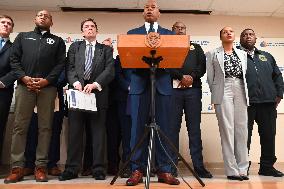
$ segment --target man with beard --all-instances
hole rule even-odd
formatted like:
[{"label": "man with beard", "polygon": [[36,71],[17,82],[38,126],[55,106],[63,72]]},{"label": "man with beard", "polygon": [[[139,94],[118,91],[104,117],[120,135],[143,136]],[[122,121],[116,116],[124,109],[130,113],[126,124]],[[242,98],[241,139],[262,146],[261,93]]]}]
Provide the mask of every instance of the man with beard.
[{"label": "man with beard", "polygon": [[24,175],[23,172],[25,161],[24,155],[28,128],[33,112],[35,106],[37,107],[38,117],[38,144],[36,154],[36,165],[34,173],[36,182],[47,182],[46,169],[48,161],[48,153],[51,135],[52,124],[56,93],[56,85],[58,78],[64,67],[66,55],[65,57],[66,48],[63,39],[50,33],[50,28],[53,24],[51,15],[47,10],[42,10],[37,13],[34,21],[36,26],[34,31],[20,33],[16,38],[13,45],[10,60],[13,74],[18,80],[18,84],[15,96],[16,100],[15,111],[15,119],[12,137],[11,152],[11,171],[7,178],[5,178],[4,183],[14,183],[23,180]]},{"label": "man with beard", "polygon": [[240,49],[245,50],[248,54],[247,72],[246,74],[250,104],[248,107],[248,150],[250,150],[251,139],[254,121],[258,124],[258,130],[260,138],[261,149],[260,166],[258,174],[264,176],[283,177],[283,173],[275,169],[273,166],[277,159],[275,155],[275,143],[276,127],[277,107],[283,97],[283,88],[284,90],[283,78],[274,58],[270,53],[259,50],[255,47],[256,37],[254,30],[250,29],[246,29],[241,33],[240,40]]},{"label": "man with beard", "polygon": [[[202,103],[201,101],[202,97],[202,86],[201,77],[205,74],[206,70],[206,57],[200,45],[190,42],[190,50],[181,69],[172,69],[172,77],[174,80],[174,82],[179,82],[178,87],[173,89],[172,102],[171,124],[172,134],[172,140],[178,150],[179,146],[179,134],[182,120],[183,110],[185,114],[186,125],[188,132],[189,146],[191,157],[195,172],[202,178],[212,178],[212,174],[208,171],[206,169],[203,162],[201,132],[200,128]],[[176,22],[171,29],[178,35],[186,35],[186,27],[184,23],[180,22]],[[175,163],[179,163],[177,161],[178,157],[175,153],[173,156]],[[174,168],[172,172],[176,172],[176,168]]]}]

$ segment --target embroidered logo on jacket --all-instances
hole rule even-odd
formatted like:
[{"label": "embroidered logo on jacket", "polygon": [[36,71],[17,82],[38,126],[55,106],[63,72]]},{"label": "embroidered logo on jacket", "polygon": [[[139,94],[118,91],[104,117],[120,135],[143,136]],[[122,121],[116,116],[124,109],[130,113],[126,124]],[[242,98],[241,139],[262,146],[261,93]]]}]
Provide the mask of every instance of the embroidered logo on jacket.
[{"label": "embroidered logo on jacket", "polygon": [[55,40],[51,38],[47,38],[46,40],[48,44],[54,44],[55,42]]},{"label": "embroidered logo on jacket", "polygon": [[259,55],[259,59],[262,61],[267,61],[267,58],[263,55]]}]

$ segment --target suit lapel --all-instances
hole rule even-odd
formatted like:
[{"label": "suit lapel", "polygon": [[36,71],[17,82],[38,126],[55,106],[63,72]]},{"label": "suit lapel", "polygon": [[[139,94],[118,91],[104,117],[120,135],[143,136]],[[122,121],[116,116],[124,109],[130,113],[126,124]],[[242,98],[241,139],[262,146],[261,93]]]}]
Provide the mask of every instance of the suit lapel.
[{"label": "suit lapel", "polygon": [[140,27],[141,34],[147,34],[147,32],[145,26],[146,25],[144,25]]},{"label": "suit lapel", "polygon": [[9,41],[7,41],[0,51],[0,54],[4,53],[5,51],[11,47],[12,43]]},{"label": "suit lapel", "polygon": [[162,34],[162,26],[161,28],[158,24],[158,28],[157,33]]},{"label": "suit lapel", "polygon": [[218,62],[223,73],[225,74],[224,67],[224,49],[221,47],[218,48],[216,54],[217,52],[217,56]]},{"label": "suit lapel", "polygon": [[79,47],[79,54],[80,62],[79,60],[80,64],[78,65],[79,69],[79,73],[83,75],[81,75],[82,79],[84,76],[85,62],[85,58],[86,42],[84,41],[82,42],[81,43]]},{"label": "suit lapel", "polygon": [[100,61],[102,53],[102,45],[97,42],[95,47],[94,56],[92,62],[92,67],[91,76],[93,72],[94,74],[94,71]]}]

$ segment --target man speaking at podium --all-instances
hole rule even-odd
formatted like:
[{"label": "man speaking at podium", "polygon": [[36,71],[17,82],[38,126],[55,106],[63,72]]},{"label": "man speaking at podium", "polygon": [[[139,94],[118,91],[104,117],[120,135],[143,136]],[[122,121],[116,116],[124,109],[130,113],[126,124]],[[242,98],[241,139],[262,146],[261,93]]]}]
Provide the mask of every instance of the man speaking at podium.
[{"label": "man speaking at podium", "polygon": [[[131,102],[131,117],[132,121],[131,140],[130,144],[132,149],[143,135],[146,124],[149,124],[150,116],[151,92],[150,77],[150,70],[146,69],[135,69],[132,74],[129,93]],[[167,134],[169,121],[170,97],[172,93],[171,79],[169,71],[165,69],[157,69],[156,74],[156,117],[157,124],[163,132]],[[146,23],[141,27],[130,30],[127,34],[137,34],[146,35],[150,32],[156,32],[162,35],[172,35],[173,32],[159,26],[157,22],[160,15],[159,9],[156,1],[152,0],[148,0],[145,5],[143,15]],[[155,155],[158,180],[159,182],[163,182],[172,185],[179,185],[179,180],[172,176],[170,162],[162,148],[160,142],[157,137],[154,144],[156,144],[155,151]],[[131,186],[137,185],[138,183],[143,182],[143,172],[147,165],[145,156],[148,140],[145,140],[141,146],[137,150],[131,160],[132,176],[126,181],[126,185]],[[163,146],[167,146],[163,141]]]}]

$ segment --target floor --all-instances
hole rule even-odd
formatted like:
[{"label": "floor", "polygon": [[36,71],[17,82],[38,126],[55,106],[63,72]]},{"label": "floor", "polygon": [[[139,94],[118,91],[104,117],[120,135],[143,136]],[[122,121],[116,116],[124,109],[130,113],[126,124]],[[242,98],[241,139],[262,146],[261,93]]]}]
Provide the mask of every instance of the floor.
[{"label": "floor", "polygon": [[[61,182],[55,177],[49,177],[49,182],[45,183],[36,183],[33,178],[33,176],[25,177],[24,181],[14,184],[3,184],[3,179],[8,173],[8,167],[6,166],[0,168],[0,189],[89,189],[93,188],[100,189],[126,189],[134,188],[140,189],[144,188],[144,184],[140,184],[137,186],[131,187],[125,186],[126,179],[118,178],[114,185],[109,184],[113,177],[109,175],[105,181],[97,181],[92,178],[88,177],[81,177],[68,181]],[[202,179],[205,184],[204,189],[284,189],[284,178],[278,178],[270,177],[258,176],[258,164],[252,164],[250,171],[250,181],[228,181],[224,175],[224,171],[221,165],[214,165],[208,166],[209,170],[213,173],[214,179]],[[177,189],[190,188],[182,181],[181,176],[188,182],[193,189],[199,189],[203,188],[193,176],[191,176],[190,172],[181,166],[179,179],[181,182],[181,184],[177,186],[172,186],[160,183],[157,183],[157,177],[151,178],[150,187],[152,189],[170,189],[174,188]],[[283,171],[284,169],[284,164],[277,164],[276,167]]]}]

